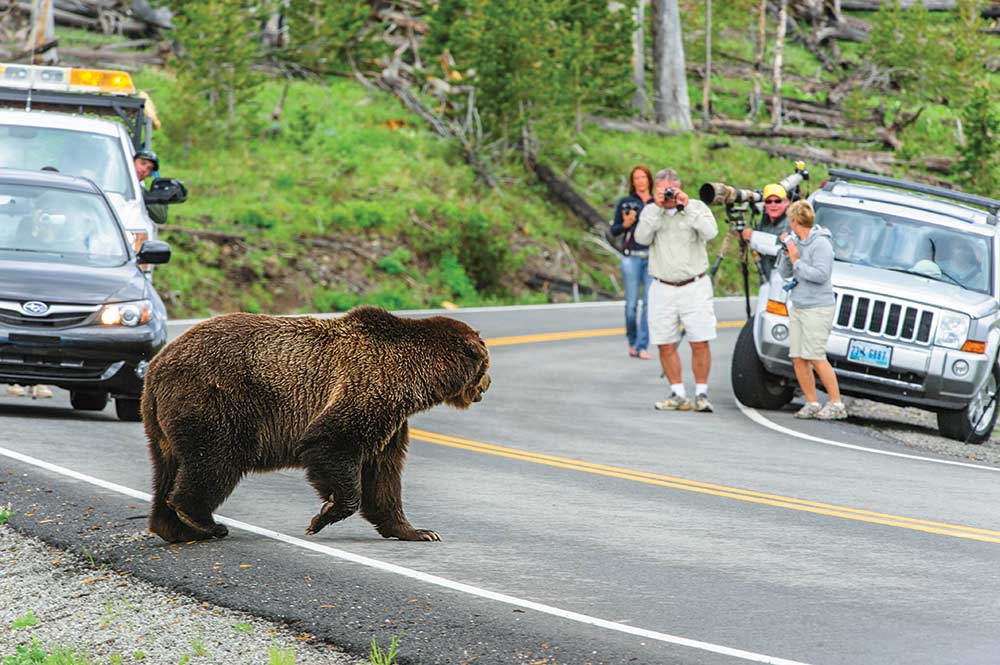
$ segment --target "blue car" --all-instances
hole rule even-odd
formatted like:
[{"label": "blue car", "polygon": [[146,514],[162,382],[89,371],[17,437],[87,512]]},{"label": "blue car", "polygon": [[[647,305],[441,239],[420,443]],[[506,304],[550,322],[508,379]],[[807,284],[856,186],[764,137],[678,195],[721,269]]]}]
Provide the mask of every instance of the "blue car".
[{"label": "blue car", "polygon": [[74,409],[102,410],[113,397],[119,420],[141,421],[140,400],[147,362],[167,343],[167,314],[163,303],[140,264],[163,264],[171,258],[168,244],[149,239],[135,252],[110,200],[92,180],[52,172],[0,169],[0,383],[24,385],[52,384],[69,391]]}]

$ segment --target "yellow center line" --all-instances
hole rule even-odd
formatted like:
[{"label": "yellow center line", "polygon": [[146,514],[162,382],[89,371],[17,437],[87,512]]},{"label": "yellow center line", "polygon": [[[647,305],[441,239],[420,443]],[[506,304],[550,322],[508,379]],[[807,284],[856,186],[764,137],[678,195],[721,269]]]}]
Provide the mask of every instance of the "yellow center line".
[{"label": "yellow center line", "polygon": [[919,519],[759,492],[698,481],[537,453],[444,435],[417,429],[410,429],[411,438],[425,442],[539,464],[648,484],[754,503],[846,519],[884,525],[953,537],[1000,544],[1000,531]]},{"label": "yellow center line", "polygon": [[[484,340],[487,345],[491,347],[531,343],[600,337],[615,336],[625,334],[625,328],[605,328],[586,330],[546,333],[492,338]],[[735,328],[742,327],[745,322],[741,321],[725,321],[716,323],[718,328]]]}]

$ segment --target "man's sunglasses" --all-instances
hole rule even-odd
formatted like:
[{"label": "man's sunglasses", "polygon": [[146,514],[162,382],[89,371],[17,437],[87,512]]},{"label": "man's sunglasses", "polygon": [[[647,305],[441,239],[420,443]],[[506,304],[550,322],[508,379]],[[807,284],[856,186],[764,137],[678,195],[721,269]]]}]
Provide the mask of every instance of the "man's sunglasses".
[{"label": "man's sunglasses", "polygon": [[764,203],[769,205],[773,205],[781,203],[783,199],[776,198],[773,198],[769,199],[765,199]]}]

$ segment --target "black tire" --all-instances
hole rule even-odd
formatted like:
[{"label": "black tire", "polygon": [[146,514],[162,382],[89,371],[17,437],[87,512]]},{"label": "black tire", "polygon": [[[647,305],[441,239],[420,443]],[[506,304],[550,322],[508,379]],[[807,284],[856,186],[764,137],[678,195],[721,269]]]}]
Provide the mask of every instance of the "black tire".
[{"label": "black tire", "polygon": [[115,408],[117,416],[121,421],[132,422],[142,422],[140,406],[140,399],[136,398],[131,398],[119,397],[115,399]]},{"label": "black tire", "polygon": [[73,408],[77,410],[92,411],[102,411],[106,406],[110,397],[107,392],[70,391],[70,401]]},{"label": "black tire", "polygon": [[743,405],[754,408],[771,409],[779,409],[789,403],[794,395],[794,387],[779,377],[768,372],[760,361],[753,341],[753,318],[750,318],[740,332],[733,353],[731,369],[731,381],[735,396]]},{"label": "black tire", "polygon": [[995,363],[991,375],[981,390],[964,409],[937,412],[938,428],[941,434],[948,438],[972,444],[981,444],[989,439],[997,421],[998,416],[997,391],[1000,384],[1000,370]]}]

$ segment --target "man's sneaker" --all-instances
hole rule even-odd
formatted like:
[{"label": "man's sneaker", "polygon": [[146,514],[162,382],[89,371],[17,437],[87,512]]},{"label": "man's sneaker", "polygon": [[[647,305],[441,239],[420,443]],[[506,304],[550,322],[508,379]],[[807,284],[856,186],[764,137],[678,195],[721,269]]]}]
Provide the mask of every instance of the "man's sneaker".
[{"label": "man's sneaker", "polygon": [[818,415],[822,410],[818,403],[807,403],[795,413],[795,418],[804,419],[813,419],[818,417]]},{"label": "man's sneaker", "polygon": [[692,409],[692,401],[686,397],[681,397],[674,393],[665,400],[656,402],[654,406],[658,410],[670,410],[687,411]]},{"label": "man's sneaker", "polygon": [[713,407],[706,394],[700,394],[696,396],[694,404],[694,411],[699,412],[713,412]]},{"label": "man's sneaker", "polygon": [[820,411],[816,414],[816,418],[820,420],[843,420],[847,418],[848,414],[845,407],[842,403],[827,402]]},{"label": "man's sneaker", "polygon": [[7,387],[5,395],[9,397],[21,397],[25,396],[25,390],[21,385],[12,384]]},{"label": "man's sneaker", "polygon": [[35,385],[32,389],[32,399],[43,398],[53,398],[53,393],[50,388],[44,385]]}]

